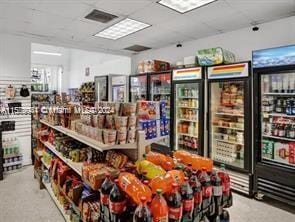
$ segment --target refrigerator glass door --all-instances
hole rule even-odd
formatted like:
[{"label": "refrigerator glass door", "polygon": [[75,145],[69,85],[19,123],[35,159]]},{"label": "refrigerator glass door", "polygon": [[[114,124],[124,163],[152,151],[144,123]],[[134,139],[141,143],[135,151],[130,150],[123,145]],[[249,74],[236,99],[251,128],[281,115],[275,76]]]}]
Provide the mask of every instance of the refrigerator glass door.
[{"label": "refrigerator glass door", "polygon": [[130,96],[131,94],[130,100],[131,102],[135,102],[141,100],[146,100],[147,98],[147,76],[145,75],[141,75],[143,76],[134,76],[130,77]]},{"label": "refrigerator glass door", "polygon": [[126,95],[125,94],[125,87],[124,85],[120,85],[118,86],[113,86],[112,89],[112,98],[113,96],[112,101],[115,102],[124,102],[125,100]]},{"label": "refrigerator glass door", "polygon": [[176,150],[183,149],[196,152],[196,153],[200,153],[199,140],[199,99],[200,83],[176,83],[175,86],[174,91],[176,95],[175,98],[175,130],[175,145]]},{"label": "refrigerator glass door", "polygon": [[[154,101],[165,101],[166,103],[166,116],[169,121],[170,121],[170,108],[171,100],[171,73],[165,73],[161,74],[156,74],[150,75],[150,90],[151,100]],[[166,146],[170,147],[170,138],[168,137],[156,143]]]},{"label": "refrigerator glass door", "polygon": [[244,107],[245,95],[245,81],[232,80],[224,81],[210,83],[209,88],[210,92],[209,117],[209,149],[211,153],[211,158],[216,161],[232,166],[243,169],[245,168],[245,162],[244,160],[245,152],[244,148],[245,144],[245,129],[244,125],[245,119]]},{"label": "refrigerator glass door", "polygon": [[107,94],[108,88],[107,77],[105,76],[101,77],[95,77],[96,95],[97,102],[98,101],[108,101]]},{"label": "refrigerator glass door", "polygon": [[295,73],[289,73],[269,74],[261,76],[260,86],[261,90],[261,116],[260,120],[261,138],[261,157],[263,162],[283,165],[287,167],[295,168]]}]

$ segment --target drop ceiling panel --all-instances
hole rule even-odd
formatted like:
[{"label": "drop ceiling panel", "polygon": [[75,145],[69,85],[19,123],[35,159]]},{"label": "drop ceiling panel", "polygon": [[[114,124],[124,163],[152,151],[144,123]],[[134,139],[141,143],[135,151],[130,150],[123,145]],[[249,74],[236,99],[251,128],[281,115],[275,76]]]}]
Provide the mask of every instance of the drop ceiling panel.
[{"label": "drop ceiling panel", "polygon": [[13,4],[6,4],[0,3],[0,18],[5,18],[9,20],[20,21],[30,21],[31,18],[35,11],[36,10],[34,10],[27,8],[17,7]]},{"label": "drop ceiling panel", "polygon": [[97,9],[104,10],[110,13],[111,13],[124,16],[125,15],[126,16],[131,14],[138,10],[142,9],[149,6],[152,2],[148,0],[99,0],[95,5]]}]

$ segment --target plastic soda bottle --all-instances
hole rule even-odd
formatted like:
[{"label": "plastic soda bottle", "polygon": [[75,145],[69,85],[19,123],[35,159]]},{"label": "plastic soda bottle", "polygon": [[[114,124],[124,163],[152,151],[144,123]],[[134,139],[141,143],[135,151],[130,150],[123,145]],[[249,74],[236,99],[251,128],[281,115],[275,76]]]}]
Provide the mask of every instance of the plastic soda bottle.
[{"label": "plastic soda bottle", "polygon": [[218,173],[218,175],[220,178],[222,182],[223,193],[222,198],[222,203],[223,207],[228,207],[232,206],[232,195],[230,185],[230,178],[228,174],[225,169],[225,165],[223,164],[221,164],[221,169]]},{"label": "plastic soda bottle", "polygon": [[150,222],[152,221],[152,217],[151,212],[147,205],[147,201],[146,197],[143,196],[140,198],[141,202],[136,209],[134,213],[133,220],[133,222]]},{"label": "plastic soda bottle", "polygon": [[213,189],[213,198],[212,203],[213,201],[213,206],[211,211],[211,215],[215,215],[212,217],[218,217],[222,212],[222,199],[223,191],[222,182],[220,178],[216,172],[217,171],[212,171],[211,178],[211,182]]},{"label": "plastic soda bottle", "polygon": [[120,188],[138,205],[141,203],[140,197],[144,196],[148,202],[150,202],[152,197],[152,193],[149,187],[145,185],[133,174],[125,172],[122,173],[121,172],[118,179]]},{"label": "plastic soda bottle", "polygon": [[114,184],[113,183],[110,178],[110,174],[108,173],[105,174],[106,177],[104,181],[101,186],[100,193],[101,212],[101,216],[102,220],[107,222],[111,220],[110,216],[109,205],[109,196]]},{"label": "plastic soda bottle", "polygon": [[166,195],[166,199],[168,207],[168,214],[169,222],[181,222],[182,216],[183,207],[181,194],[179,193],[178,188],[179,190],[179,186],[177,183],[173,183],[172,186],[173,188],[171,192]]},{"label": "plastic soda bottle", "polygon": [[185,222],[189,222],[193,221],[193,217],[194,201],[194,196],[193,191],[189,183],[189,179],[186,177],[185,176],[185,181],[183,185],[181,187],[181,193],[183,205],[183,214],[182,221]]},{"label": "plastic soda bottle", "polygon": [[206,214],[207,212],[208,214],[209,207],[212,201],[212,191],[211,180],[207,173],[206,168],[202,168],[202,170],[200,174],[199,175],[199,180],[202,186],[202,193],[203,197],[202,206],[202,212]]},{"label": "plastic soda bottle", "polygon": [[118,186],[119,181],[120,180],[116,179],[112,189],[110,193],[109,200],[109,207],[111,215],[111,221],[114,222],[124,222],[124,213],[126,210],[126,198],[123,192],[119,189],[119,184]]},{"label": "plastic soda bottle", "polygon": [[195,222],[199,222],[201,219],[201,214],[202,198],[203,200],[202,193],[202,186],[197,176],[197,172],[195,171],[193,171],[192,176],[190,180],[190,184],[192,188],[194,195],[194,211],[193,215],[194,219],[193,221]]},{"label": "plastic soda bottle", "polygon": [[153,199],[151,203],[151,209],[153,220],[153,222],[168,222],[168,208],[167,203],[163,196],[162,195],[162,190],[158,188],[156,196]]}]

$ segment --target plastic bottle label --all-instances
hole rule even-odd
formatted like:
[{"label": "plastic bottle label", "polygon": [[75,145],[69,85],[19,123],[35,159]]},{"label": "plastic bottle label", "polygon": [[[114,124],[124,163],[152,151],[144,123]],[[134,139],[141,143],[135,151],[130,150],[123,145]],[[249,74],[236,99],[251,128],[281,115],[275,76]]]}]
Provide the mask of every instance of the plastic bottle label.
[{"label": "plastic bottle label", "polygon": [[194,195],[194,201],[195,205],[197,205],[201,204],[202,200],[202,192],[196,192]]},{"label": "plastic bottle label", "polygon": [[182,216],[182,206],[178,208],[169,207],[169,219],[180,219]]},{"label": "plastic bottle label", "polygon": [[153,219],[153,222],[168,222],[168,216],[163,216],[165,217],[158,217]]},{"label": "plastic bottle label", "polygon": [[186,211],[192,211],[194,207],[194,199],[189,199],[191,200],[183,200],[183,210]]},{"label": "plastic bottle label", "polygon": [[222,196],[223,190],[222,186],[213,186],[213,195],[216,196]]},{"label": "plastic bottle label", "polygon": [[109,195],[103,194],[101,192],[100,201],[103,205],[108,205],[109,203]]},{"label": "plastic bottle label", "polygon": [[207,187],[202,187],[203,196],[206,198],[210,198],[212,195],[212,186],[205,186]]},{"label": "plastic bottle label", "polygon": [[110,212],[114,214],[119,214],[123,213],[126,209],[126,201],[118,202],[113,202],[111,201],[109,202]]}]

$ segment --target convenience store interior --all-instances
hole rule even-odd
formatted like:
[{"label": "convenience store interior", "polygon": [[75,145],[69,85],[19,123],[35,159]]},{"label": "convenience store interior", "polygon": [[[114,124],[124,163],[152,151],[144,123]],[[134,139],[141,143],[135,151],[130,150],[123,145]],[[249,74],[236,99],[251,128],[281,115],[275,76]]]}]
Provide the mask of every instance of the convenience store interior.
[{"label": "convenience store interior", "polygon": [[[186,183],[184,177],[188,177],[191,188],[195,192],[191,179],[195,175],[200,181],[207,176],[211,179],[211,207],[204,207],[205,189],[199,213],[195,201],[191,217],[203,217],[193,222],[223,221],[244,222],[260,221],[287,222],[295,220],[295,18],[295,0],[104,0],[0,0],[0,140],[1,144],[0,167],[0,210],[2,220],[7,222],[26,221],[69,221],[73,222],[116,221],[131,221],[136,222],[133,207],[145,203],[139,197],[135,198],[120,180],[131,180],[151,193],[146,205],[152,215],[146,221],[155,221],[156,215],[150,202],[160,196],[168,202],[167,218],[170,217],[168,192],[161,185],[168,173],[173,180],[167,187],[177,183],[181,196]],[[127,200],[127,210],[116,214],[114,208],[109,212],[104,208],[101,187],[108,173],[119,191]],[[85,109],[107,107],[114,113],[86,113],[73,114],[77,107]],[[69,109],[71,114],[43,113],[49,106]],[[220,181],[220,203],[215,199],[216,186],[212,184],[216,174]],[[30,108],[33,112],[19,114],[3,112],[12,108]],[[226,196],[225,185],[224,174],[230,177],[230,197]],[[183,176],[183,181],[179,182],[170,171],[179,171]],[[144,161],[148,161],[157,174],[149,173]],[[162,190],[163,195],[158,193],[156,187]],[[72,194],[76,188],[79,196]],[[156,161],[151,155],[158,155]],[[109,218],[103,219],[108,212]]]}]

